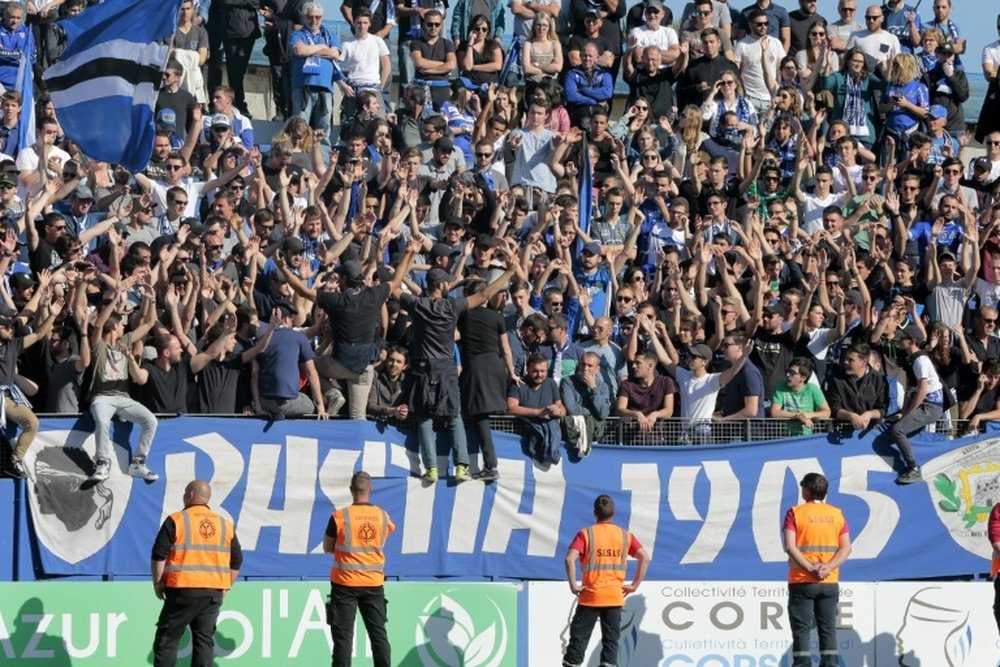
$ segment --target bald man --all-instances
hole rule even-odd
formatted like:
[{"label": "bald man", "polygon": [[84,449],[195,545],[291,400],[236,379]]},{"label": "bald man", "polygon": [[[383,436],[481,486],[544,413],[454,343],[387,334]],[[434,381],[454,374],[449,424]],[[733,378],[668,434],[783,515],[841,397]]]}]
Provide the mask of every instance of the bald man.
[{"label": "bald man", "polygon": [[191,667],[208,667],[213,664],[214,633],[223,597],[238,576],[243,557],[232,521],[208,508],[212,489],[206,481],[194,480],[186,486],[183,499],[184,509],[169,516],[162,525],[153,546],[151,558],[152,581],[156,597],[165,601],[158,621],[153,650],[155,667],[173,667],[176,663],[178,643],[185,629],[190,626],[192,634]]}]

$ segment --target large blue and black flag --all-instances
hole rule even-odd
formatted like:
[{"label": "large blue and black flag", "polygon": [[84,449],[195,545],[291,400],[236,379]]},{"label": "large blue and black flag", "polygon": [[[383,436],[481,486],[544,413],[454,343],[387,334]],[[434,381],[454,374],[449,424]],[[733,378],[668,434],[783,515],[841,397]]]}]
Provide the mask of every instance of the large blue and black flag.
[{"label": "large blue and black flag", "polygon": [[170,36],[176,29],[180,0],[109,0],[60,23],[66,34],[67,48],[57,62],[47,69],[44,75],[61,126],[67,137],[76,143],[87,156],[102,161],[121,164],[131,171],[139,171],[146,167],[151,153],[155,133],[154,108],[170,47],[160,41]]}]

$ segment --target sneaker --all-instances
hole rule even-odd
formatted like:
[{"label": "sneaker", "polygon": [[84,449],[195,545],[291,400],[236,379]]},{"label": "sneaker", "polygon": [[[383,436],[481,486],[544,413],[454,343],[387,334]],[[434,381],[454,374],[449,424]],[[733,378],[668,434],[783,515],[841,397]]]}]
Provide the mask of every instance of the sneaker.
[{"label": "sneaker", "polygon": [[22,460],[12,459],[10,468],[9,469],[9,476],[20,479],[28,479],[27,470]]},{"label": "sneaker", "polygon": [[128,474],[133,477],[140,478],[148,482],[153,482],[159,479],[159,475],[151,471],[146,465],[144,460],[134,459],[130,464],[128,470]]},{"label": "sneaker", "polygon": [[425,474],[421,477],[422,481],[428,484],[435,484],[438,480],[438,469],[435,467],[430,467]]},{"label": "sneaker", "polygon": [[906,485],[922,481],[922,475],[919,467],[913,467],[898,476],[896,480],[898,484]]},{"label": "sneaker", "polygon": [[95,470],[87,480],[91,482],[98,482],[107,480],[110,475],[110,462],[106,460],[98,459],[95,465]]},{"label": "sneaker", "polygon": [[468,471],[468,466],[459,464],[455,466],[454,481],[457,483],[461,483],[472,479]]},{"label": "sneaker", "polygon": [[483,469],[472,475],[473,479],[486,482],[487,481],[491,481],[499,479],[499,472],[495,469]]}]

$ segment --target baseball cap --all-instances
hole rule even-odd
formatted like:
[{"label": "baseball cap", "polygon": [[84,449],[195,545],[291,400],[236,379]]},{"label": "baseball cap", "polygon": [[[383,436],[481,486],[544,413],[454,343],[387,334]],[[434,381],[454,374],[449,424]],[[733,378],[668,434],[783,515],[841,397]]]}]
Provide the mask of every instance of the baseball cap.
[{"label": "baseball cap", "polygon": [[283,309],[287,314],[294,315],[298,314],[298,311],[290,301],[284,299],[281,299],[274,301],[274,307]]},{"label": "baseball cap", "polygon": [[219,113],[212,115],[210,123],[212,127],[224,127],[228,128],[231,127],[231,122],[229,118],[224,114]]},{"label": "baseball cap", "polygon": [[430,258],[435,259],[441,257],[449,257],[460,253],[460,251],[454,249],[450,246],[444,243],[435,243],[430,252]]},{"label": "baseball cap", "polygon": [[992,170],[992,163],[990,159],[984,156],[979,156],[972,160],[971,164],[974,169],[987,170]]},{"label": "baseball cap", "polygon": [[487,234],[481,234],[476,237],[475,245],[478,247],[493,248],[497,246],[497,241],[495,237],[491,235]]},{"label": "baseball cap", "polygon": [[778,315],[783,318],[787,317],[785,309],[779,304],[772,304],[764,307],[764,313],[774,315]]},{"label": "baseball cap", "polygon": [[360,281],[364,274],[362,264],[355,260],[349,260],[341,263],[338,267],[338,273],[349,281]]},{"label": "baseball cap", "polygon": [[284,240],[282,248],[287,253],[296,253],[305,251],[304,245],[300,239],[293,237],[289,237]]},{"label": "baseball cap", "polygon": [[911,339],[919,342],[923,341],[924,337],[920,329],[915,325],[912,324],[905,327],[899,332],[898,337],[899,340],[907,339]]},{"label": "baseball cap", "polygon": [[713,358],[714,354],[711,348],[704,344],[695,344],[689,348],[692,356],[701,358],[706,360],[710,360]]},{"label": "baseball cap", "polygon": [[72,195],[79,200],[94,200],[94,196],[93,193],[89,187],[81,183],[76,189]]},{"label": "baseball cap", "polygon": [[929,109],[929,114],[932,118],[941,119],[946,119],[948,115],[947,110],[941,105],[934,104]]},{"label": "baseball cap", "polygon": [[9,279],[11,287],[18,289],[25,289],[35,286],[35,281],[27,273],[19,272],[11,275]]},{"label": "baseball cap", "polygon": [[429,270],[426,275],[426,281],[428,285],[433,284],[450,283],[453,277],[449,272],[443,269],[435,267]]},{"label": "baseball cap", "polygon": [[443,151],[450,152],[454,150],[454,144],[450,138],[446,137],[441,137],[434,142],[434,149]]},{"label": "baseball cap", "polygon": [[583,246],[582,251],[589,253],[593,255],[601,255],[602,250],[601,248],[601,244],[595,241],[590,241]]},{"label": "baseball cap", "polygon": [[863,305],[864,301],[862,294],[856,290],[847,290],[844,295],[844,302],[852,304],[860,308]]}]

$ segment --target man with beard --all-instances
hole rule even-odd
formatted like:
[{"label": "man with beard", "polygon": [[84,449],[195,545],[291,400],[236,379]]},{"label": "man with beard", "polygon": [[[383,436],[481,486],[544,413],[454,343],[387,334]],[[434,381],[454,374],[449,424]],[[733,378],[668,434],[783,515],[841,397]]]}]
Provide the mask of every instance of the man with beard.
[{"label": "man with beard", "polygon": [[677,87],[678,108],[683,108],[690,104],[701,106],[712,92],[715,84],[721,77],[724,72],[731,72],[734,77],[739,77],[739,72],[733,61],[723,54],[721,36],[716,28],[708,28],[701,32],[701,55],[693,59],[679,80]]},{"label": "man with beard", "polygon": [[651,117],[657,119],[663,116],[670,116],[674,102],[673,95],[673,85],[678,79],[688,63],[688,42],[680,44],[680,56],[676,58],[670,68],[662,68],[662,52],[657,48],[636,49],[625,59],[625,79],[630,88],[628,105],[632,105],[638,100],[644,100],[650,105]]}]

